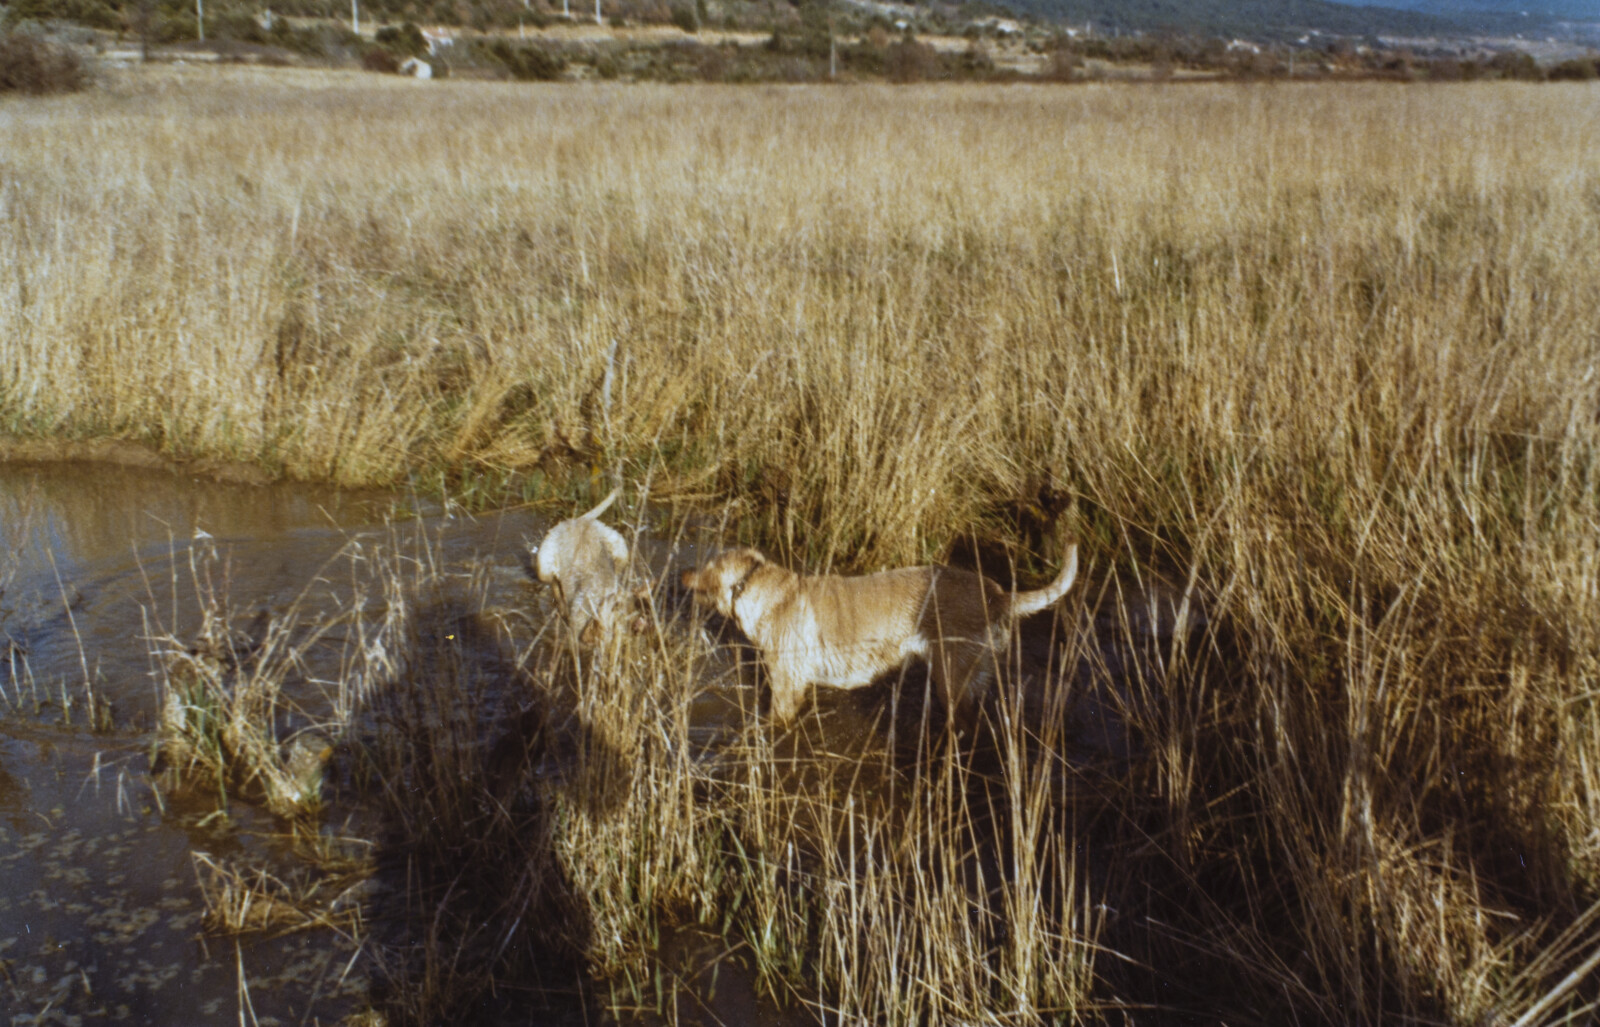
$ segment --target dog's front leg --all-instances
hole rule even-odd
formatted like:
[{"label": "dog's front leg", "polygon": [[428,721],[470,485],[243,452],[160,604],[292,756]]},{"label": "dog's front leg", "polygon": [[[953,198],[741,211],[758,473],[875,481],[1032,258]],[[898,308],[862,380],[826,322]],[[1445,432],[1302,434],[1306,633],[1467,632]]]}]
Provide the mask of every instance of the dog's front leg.
[{"label": "dog's front leg", "polygon": [[774,669],[769,665],[769,679],[772,692],[771,712],[773,720],[780,724],[788,724],[796,717],[803,695],[804,683],[781,671]]}]

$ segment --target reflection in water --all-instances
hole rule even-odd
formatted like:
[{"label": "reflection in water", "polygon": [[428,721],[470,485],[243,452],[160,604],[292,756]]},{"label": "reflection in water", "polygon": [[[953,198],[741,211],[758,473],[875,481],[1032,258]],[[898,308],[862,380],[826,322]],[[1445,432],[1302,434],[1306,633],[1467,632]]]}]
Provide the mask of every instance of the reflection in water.
[{"label": "reflection in water", "polygon": [[[428,786],[355,809],[352,759],[341,757],[320,845],[345,846],[375,869],[359,895],[367,919],[362,942],[332,929],[232,937],[202,930],[203,902],[192,852],[229,865],[265,867],[279,879],[303,883],[316,877],[281,820],[201,779],[160,791],[150,773],[162,645],[192,646],[207,602],[221,602],[235,631],[268,617],[294,621],[297,642],[316,636],[285,685],[289,706],[303,719],[324,715],[350,646],[362,642],[350,611],[381,623],[395,598],[383,586],[416,572],[471,601],[410,609],[412,651],[392,654],[403,675],[373,683],[352,703],[363,731],[379,720],[427,733],[465,709],[516,709],[526,671],[478,612],[492,607],[527,636],[545,630],[549,594],[526,585],[521,554],[548,526],[524,510],[472,518],[442,515],[380,494],[350,494],[309,486],[240,487],[112,466],[0,466],[0,850],[0,1007],[25,1023],[333,1022],[382,1000],[397,979],[432,974],[433,945],[488,961],[567,998],[539,1004],[521,983],[477,1010],[482,1022],[590,1022],[594,1011],[572,1003],[584,946],[581,904],[564,891],[551,849],[550,813],[536,791],[515,787],[581,748],[592,759],[602,746],[567,712],[547,729],[537,709],[462,725],[459,764],[432,765],[444,751],[433,741],[398,751],[393,776]],[[481,807],[475,790],[504,762],[503,805]],[[642,556],[659,577],[668,555],[665,545],[643,538]],[[456,1000],[423,990],[389,1000],[397,1008]],[[452,707],[446,679],[485,691]],[[468,816],[429,850],[440,816]],[[111,720],[91,727],[84,708],[90,697]],[[730,727],[708,716],[702,737],[722,737]],[[717,716],[731,723],[740,705],[722,701]]]},{"label": "reflection in water", "polygon": [[257,487],[196,482],[165,472],[96,465],[0,466],[0,527],[23,576],[48,573],[52,557],[66,579],[77,577],[82,569],[131,558],[134,553],[192,536],[198,528],[219,536],[266,541],[291,537],[296,533],[379,522],[392,505],[392,496],[374,493],[348,493],[316,486]]},{"label": "reflection in water", "polygon": [[47,687],[62,677],[82,678],[85,667],[109,700],[127,713],[148,706],[150,695],[145,637],[152,629],[181,633],[195,613],[195,583],[189,564],[196,538],[214,542],[227,561],[227,573],[255,603],[268,607],[289,603],[346,542],[350,532],[379,525],[394,503],[382,494],[350,494],[309,486],[250,487],[200,483],[169,473],[94,465],[0,466],[0,536],[8,552],[0,566],[0,630],[16,671]]},{"label": "reflection in water", "polygon": [[[369,1001],[366,970],[353,962],[354,942],[328,931],[234,940],[204,935],[191,850],[283,861],[282,824],[237,801],[219,818],[216,795],[164,796],[152,787],[148,760],[155,692],[149,653],[153,636],[191,637],[207,588],[257,609],[280,611],[298,600],[307,617],[335,607],[353,585],[347,568],[341,581],[329,564],[353,540],[384,535],[395,497],[292,485],[258,488],[197,482],[174,474],[94,465],[0,466],[0,810],[0,1007],[19,1023],[123,1022],[177,1024],[234,1021],[248,1009],[259,1022],[329,1022]],[[528,517],[434,523],[452,560],[504,560],[503,592],[519,601],[514,549],[540,527]],[[90,733],[85,706],[90,695],[115,710],[112,730]]]}]

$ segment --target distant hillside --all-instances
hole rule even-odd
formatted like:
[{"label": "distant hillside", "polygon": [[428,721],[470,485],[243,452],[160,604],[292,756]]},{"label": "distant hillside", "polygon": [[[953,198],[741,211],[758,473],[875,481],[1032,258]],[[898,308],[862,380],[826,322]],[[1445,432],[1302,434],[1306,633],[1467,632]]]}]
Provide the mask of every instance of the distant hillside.
[{"label": "distant hillside", "polygon": [[1382,6],[1426,13],[1450,18],[1471,17],[1484,15],[1514,17],[1530,16],[1585,21],[1600,21],[1600,0],[1383,0]]},{"label": "distant hillside", "polygon": [[[1349,36],[1374,34],[1397,35],[1448,35],[1460,33],[1463,27],[1451,19],[1422,11],[1356,6],[1319,0],[1003,0],[1007,7],[1038,18],[1075,24],[1092,22],[1097,29],[1154,31],[1165,29],[1213,35],[1261,37],[1299,35],[1311,30]],[[1432,0],[1410,0],[1419,4]]]}]

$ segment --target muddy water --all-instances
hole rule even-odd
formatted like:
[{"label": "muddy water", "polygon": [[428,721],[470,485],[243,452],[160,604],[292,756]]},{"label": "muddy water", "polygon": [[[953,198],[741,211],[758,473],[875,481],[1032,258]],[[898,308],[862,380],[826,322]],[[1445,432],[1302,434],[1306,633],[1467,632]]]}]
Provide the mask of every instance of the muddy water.
[{"label": "muddy water", "polygon": [[341,602],[336,555],[361,537],[394,530],[385,519],[421,514],[447,560],[488,569],[490,588],[517,602],[526,588],[514,554],[543,527],[526,516],[448,517],[389,495],[351,494],[304,486],[247,487],[195,482],[172,474],[92,465],[0,466],[0,805],[0,1024],[110,1022],[184,1024],[237,1020],[243,1008],[261,1023],[331,1022],[367,1004],[367,982],[349,944],[328,930],[235,941],[204,934],[191,850],[224,855],[249,850],[269,861],[282,846],[281,825],[248,804],[235,802],[218,818],[214,797],[186,803],[156,791],[149,770],[156,701],[155,638],[191,638],[207,593],[249,598],[247,612],[280,613],[294,604],[309,619]]}]

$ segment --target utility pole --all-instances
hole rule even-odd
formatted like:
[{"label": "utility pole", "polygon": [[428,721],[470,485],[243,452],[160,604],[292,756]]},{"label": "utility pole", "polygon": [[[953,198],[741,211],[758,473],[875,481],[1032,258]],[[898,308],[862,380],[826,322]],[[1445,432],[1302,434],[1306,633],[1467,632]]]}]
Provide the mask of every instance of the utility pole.
[{"label": "utility pole", "polygon": [[359,35],[359,23],[358,0],[351,0],[352,12],[352,33]]},{"label": "utility pole", "polygon": [[601,12],[601,0],[595,0],[595,22],[597,26],[603,24]]},{"label": "utility pole", "polygon": [[830,49],[829,81],[835,80],[837,75],[837,48],[834,12],[830,9],[828,20]]},{"label": "utility pole", "polygon": [[204,21],[203,0],[196,0],[197,16],[198,39],[201,43],[205,41],[204,26]]}]

